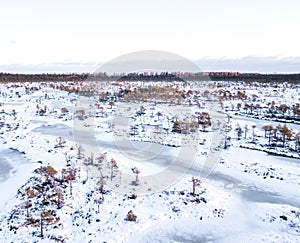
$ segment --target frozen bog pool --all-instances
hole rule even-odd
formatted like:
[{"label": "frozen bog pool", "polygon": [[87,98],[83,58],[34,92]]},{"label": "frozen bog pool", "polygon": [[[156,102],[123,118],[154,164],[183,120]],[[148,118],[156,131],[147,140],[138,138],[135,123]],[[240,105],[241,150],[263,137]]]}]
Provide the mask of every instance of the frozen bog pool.
[{"label": "frozen bog pool", "polygon": [[[76,138],[73,137],[73,128],[67,125],[60,123],[56,123],[51,125],[40,125],[31,132],[43,134],[44,135],[50,135],[54,137],[63,137],[70,141],[75,140],[75,143],[80,141],[84,144],[89,144],[91,141],[91,137],[95,138],[96,143],[98,146],[96,149],[97,152],[109,152],[115,154],[114,158],[118,161],[126,161],[133,160],[135,166],[138,166],[142,171],[144,176],[157,173],[163,170],[171,164],[178,154],[181,148],[175,148],[170,146],[166,146],[149,142],[137,141],[117,141],[118,138],[109,133],[101,131],[95,131],[95,134],[90,134],[82,132],[76,132]],[[126,166],[132,166],[133,164],[129,164]]]},{"label": "frozen bog pool", "polygon": [[24,158],[22,153],[19,152],[11,149],[0,150],[0,183],[8,179],[10,175],[14,169],[14,167],[20,165],[18,164],[27,163],[29,162]]},{"label": "frozen bog pool", "polygon": [[60,124],[47,125],[43,125],[36,128],[31,132],[34,132],[50,135],[57,137],[63,137],[69,140],[71,140],[73,139],[72,134],[72,128],[67,125],[58,123]]},{"label": "frozen bog pool", "polygon": [[300,163],[299,159],[285,158],[278,156],[273,156],[263,152],[250,150],[239,148],[231,148],[223,154],[224,162],[218,166],[208,179],[221,179],[224,183],[229,184],[236,190],[240,190],[242,197],[250,201],[284,204],[288,204],[299,207],[300,205]]},{"label": "frozen bog pool", "polygon": [[[269,120],[257,119],[249,117],[238,116],[234,115],[232,119],[233,120],[238,123],[244,123],[242,122],[257,124],[255,125],[259,128],[261,128],[265,125],[271,125],[275,127],[279,125],[283,125],[285,123],[276,121]],[[299,124],[291,123],[287,123],[287,125],[290,129],[291,128],[296,131],[299,130],[300,126]]]},{"label": "frozen bog pool", "polygon": [[272,204],[281,204],[288,205],[300,208],[300,200],[296,198],[288,198],[280,194],[268,191],[264,191],[257,188],[247,187],[249,188],[245,188],[241,191],[241,195],[244,200],[251,202],[269,203]]},{"label": "frozen bog pool", "polygon": [[1,156],[0,154],[0,183],[6,180],[9,176],[9,174],[13,167],[9,164],[6,158],[2,157]]},{"label": "frozen bog pool", "polygon": [[0,207],[4,205],[11,199],[15,196],[16,192],[28,179],[32,175],[32,171],[39,166],[37,163],[32,163],[29,159],[25,158],[23,153],[20,152],[13,149],[6,149],[0,151],[0,189],[1,193],[0,202]]}]

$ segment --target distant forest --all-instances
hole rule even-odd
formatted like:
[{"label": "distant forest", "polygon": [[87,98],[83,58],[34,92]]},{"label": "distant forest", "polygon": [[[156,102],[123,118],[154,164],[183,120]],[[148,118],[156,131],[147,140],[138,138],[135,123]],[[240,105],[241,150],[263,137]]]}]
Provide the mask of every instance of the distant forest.
[{"label": "distant forest", "polygon": [[148,74],[141,74],[135,73],[115,75],[107,75],[104,73],[96,73],[91,74],[87,73],[77,74],[78,73],[66,74],[22,74],[0,73],[0,82],[45,82],[49,81],[54,82],[62,82],[71,81],[75,82],[82,81],[108,81],[112,80],[131,81],[186,81],[192,80],[197,81],[206,81],[210,80],[215,81],[241,81],[274,82],[300,82],[300,74],[270,74],[248,73],[226,72],[193,73],[174,73],[162,72],[164,73]]}]

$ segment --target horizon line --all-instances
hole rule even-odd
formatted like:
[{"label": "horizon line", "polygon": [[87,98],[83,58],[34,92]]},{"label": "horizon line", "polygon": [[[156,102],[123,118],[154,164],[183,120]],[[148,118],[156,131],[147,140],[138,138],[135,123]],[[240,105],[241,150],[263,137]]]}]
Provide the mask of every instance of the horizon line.
[{"label": "horizon line", "polygon": [[233,75],[243,75],[247,74],[256,75],[300,75],[300,71],[298,72],[259,72],[251,71],[247,72],[235,71],[201,71],[197,72],[183,71],[163,71],[157,72],[154,74],[145,74],[148,72],[141,73],[137,72],[119,73],[112,74],[108,74],[105,72],[59,72],[55,73],[49,72],[33,73],[11,72],[0,71],[0,74],[9,75],[26,75],[24,76],[31,75],[77,75],[81,76],[82,75],[104,75],[108,77],[118,76],[122,76],[132,74],[140,74],[146,76],[163,75],[161,74],[167,73],[171,75],[176,74],[196,74],[203,73],[206,75],[214,74]]}]

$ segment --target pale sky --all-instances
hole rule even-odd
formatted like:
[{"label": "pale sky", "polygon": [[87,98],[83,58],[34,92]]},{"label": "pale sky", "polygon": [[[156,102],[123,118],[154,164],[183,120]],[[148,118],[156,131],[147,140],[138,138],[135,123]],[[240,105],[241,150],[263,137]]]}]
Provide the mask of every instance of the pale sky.
[{"label": "pale sky", "polygon": [[0,65],[63,63],[102,63],[123,54],[141,50],[159,50],[172,52],[192,60],[207,58],[215,59],[253,57],[300,57],[300,34],[299,30],[300,20],[300,0],[197,0],[153,0],[149,1],[133,0],[111,0],[107,1],[93,0],[78,1],[74,0],[12,0],[2,1],[0,3],[0,28],[1,32],[0,45]]}]

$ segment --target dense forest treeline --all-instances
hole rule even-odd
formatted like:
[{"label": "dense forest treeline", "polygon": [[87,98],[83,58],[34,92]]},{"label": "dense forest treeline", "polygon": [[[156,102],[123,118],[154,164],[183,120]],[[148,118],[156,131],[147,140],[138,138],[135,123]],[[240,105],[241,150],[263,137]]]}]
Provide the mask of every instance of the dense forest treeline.
[{"label": "dense forest treeline", "polygon": [[110,80],[138,81],[138,80],[153,81],[176,81],[193,80],[206,81],[210,80],[215,81],[243,81],[272,82],[300,82],[300,74],[270,74],[248,73],[227,72],[191,73],[183,72],[174,73],[162,72],[164,73],[146,74],[140,74],[136,73],[124,74],[107,75],[106,73],[92,73],[94,74],[87,73],[83,73],[79,74],[75,73],[67,74],[20,74],[4,73],[0,73],[0,82],[39,82],[54,81],[58,82],[71,81],[84,81],[89,80],[93,81]]},{"label": "dense forest treeline", "polygon": [[4,73],[0,73],[0,82],[34,82],[55,81],[83,81],[87,79],[88,75],[89,74],[18,74]]},{"label": "dense forest treeline", "polygon": [[217,73],[210,73],[209,76],[213,81],[242,81],[249,82],[253,81],[262,82],[291,82],[296,83],[300,82],[300,74],[269,74],[249,73],[229,74],[224,75]]}]

